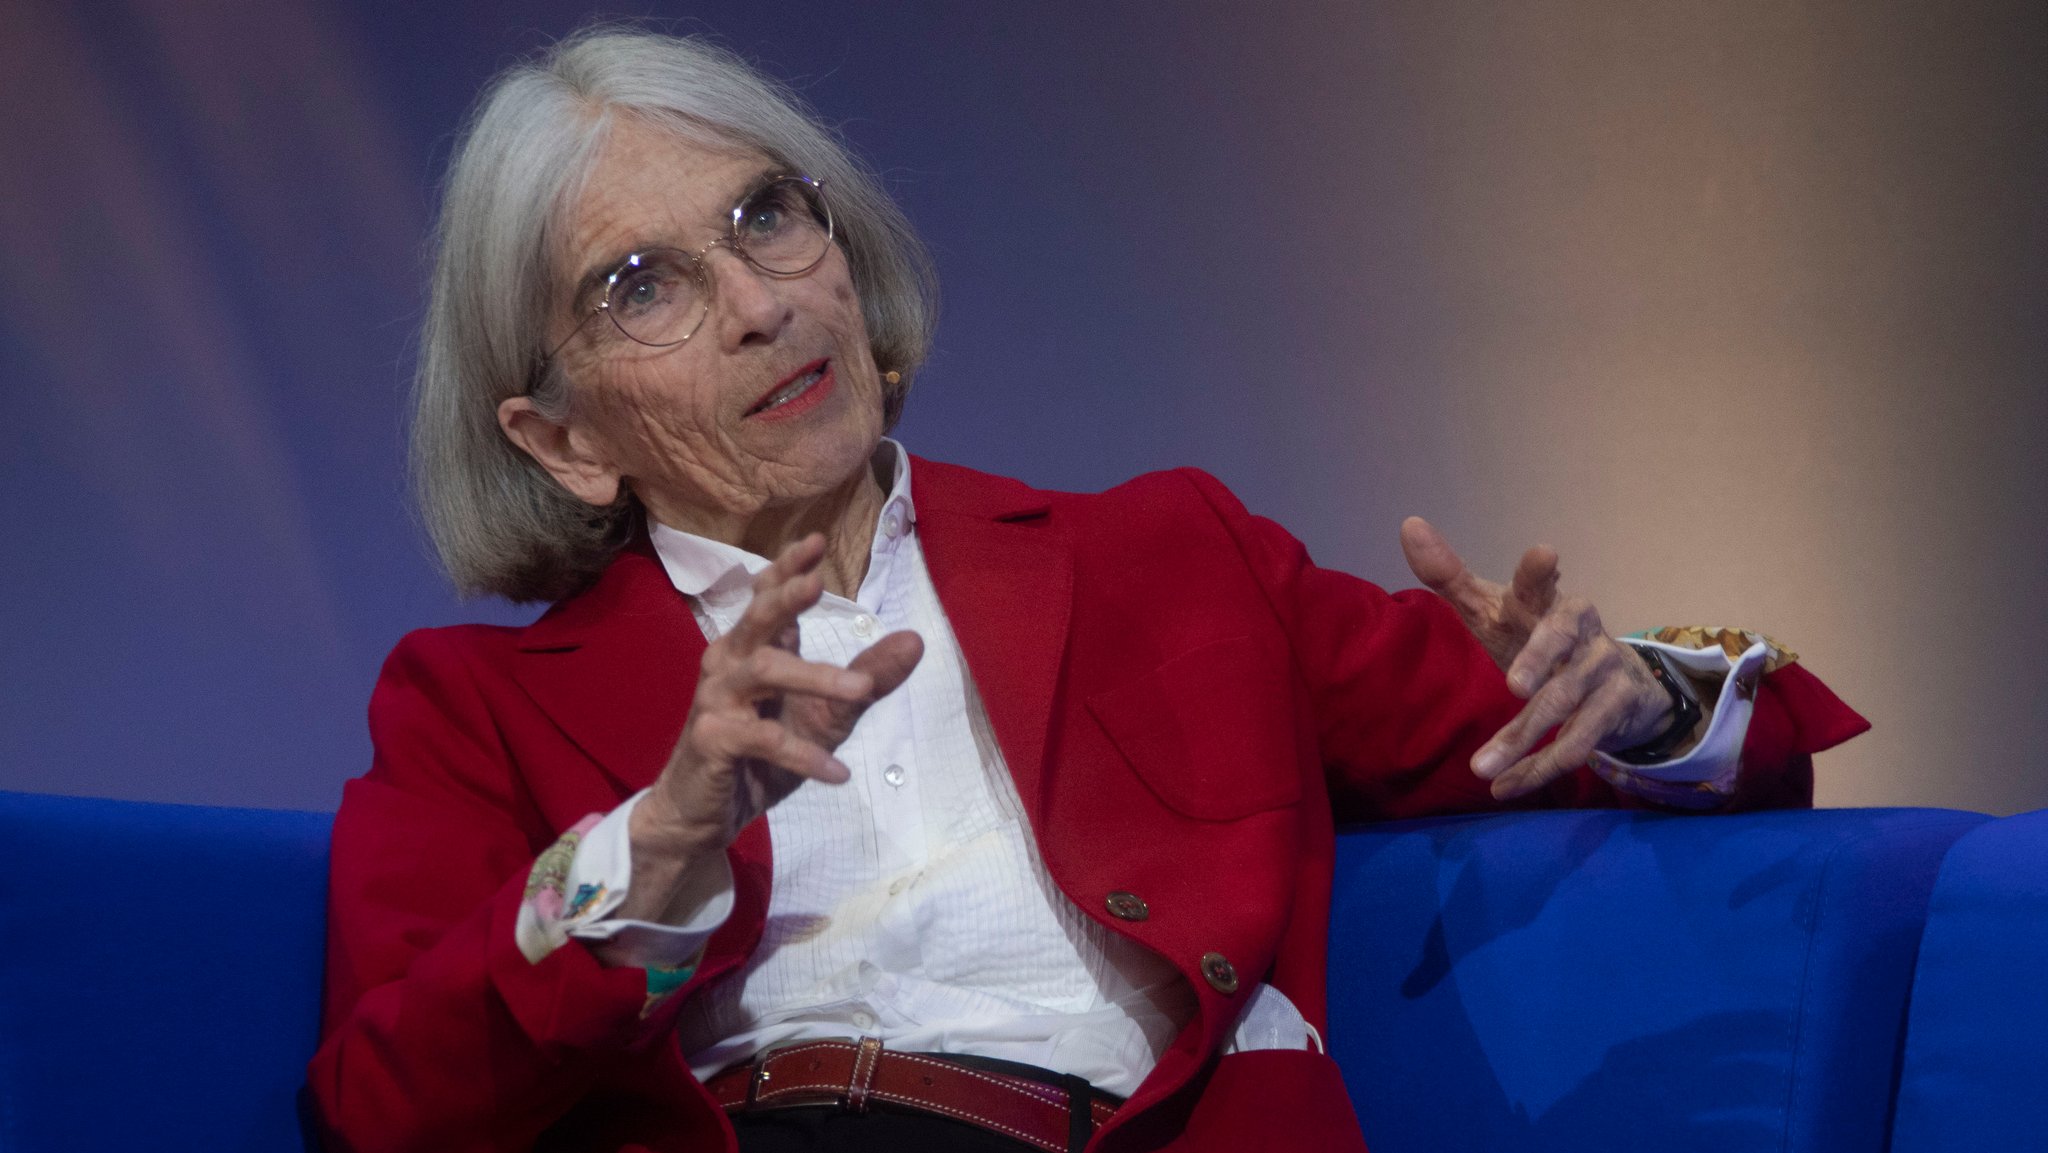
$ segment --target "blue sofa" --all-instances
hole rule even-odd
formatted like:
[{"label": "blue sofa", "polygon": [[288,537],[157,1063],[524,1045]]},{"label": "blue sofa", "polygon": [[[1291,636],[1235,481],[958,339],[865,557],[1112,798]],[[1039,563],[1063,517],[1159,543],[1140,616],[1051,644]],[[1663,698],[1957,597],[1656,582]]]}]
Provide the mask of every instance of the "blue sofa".
[{"label": "blue sofa", "polygon": [[[1332,940],[1329,1038],[1375,1153],[1568,1150],[1981,1151],[2048,1147],[2048,813],[2003,819],[1936,810],[1823,810],[1707,819],[1576,811],[1415,822],[1350,831],[1340,838]],[[327,815],[201,808],[0,793],[0,1153],[66,1153],[103,1149],[281,1151],[302,1148],[298,1088],[317,1030]]]}]

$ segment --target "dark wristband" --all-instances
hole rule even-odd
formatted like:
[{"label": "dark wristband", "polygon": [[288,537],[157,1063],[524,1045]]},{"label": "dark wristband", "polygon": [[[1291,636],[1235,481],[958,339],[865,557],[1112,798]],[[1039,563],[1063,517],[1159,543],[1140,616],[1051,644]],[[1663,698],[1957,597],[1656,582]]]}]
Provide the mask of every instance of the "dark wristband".
[{"label": "dark wristband", "polygon": [[1608,754],[1617,760],[1636,765],[1654,765],[1670,759],[1673,752],[1689,738],[1703,715],[1701,707],[1683,677],[1671,667],[1661,652],[1646,646],[1628,645],[1642,658],[1654,677],[1670,696],[1672,704],[1672,717],[1664,732],[1636,746]]}]

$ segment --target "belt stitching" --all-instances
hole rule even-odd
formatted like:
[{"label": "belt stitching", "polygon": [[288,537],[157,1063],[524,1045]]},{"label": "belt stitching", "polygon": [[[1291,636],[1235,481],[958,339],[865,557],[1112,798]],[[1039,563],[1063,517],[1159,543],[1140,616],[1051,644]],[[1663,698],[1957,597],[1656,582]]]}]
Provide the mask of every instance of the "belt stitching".
[{"label": "belt stitching", "polygon": [[[1016,1084],[998,1079],[968,1066],[934,1059],[898,1050],[886,1050],[898,1059],[937,1067],[953,1073],[962,1073],[1056,1110],[1061,1108],[1058,1104]],[[893,1103],[961,1116],[1028,1140],[1028,1136],[1006,1125],[958,1110],[892,1094],[878,1092],[871,1095]],[[756,1102],[771,1100],[787,1094],[830,1090],[836,1093],[844,1087],[835,1081],[793,1085],[785,1084],[755,1095]],[[848,1047],[844,1041],[823,1041],[777,1049],[756,1064],[755,1077],[771,1060],[819,1049],[842,1050]],[[1105,1123],[1108,1118],[1095,1116],[1101,1112],[1113,1116],[1113,1107],[1104,1102],[1090,1098],[1090,1113],[1098,1125]],[[1050,1085],[1042,1085],[1046,1091],[1065,1094],[1069,1092]],[[856,1067],[860,1055],[856,1047]],[[1029,1084],[1041,1085],[1019,1078]]]},{"label": "belt stitching", "polygon": [[865,1038],[858,1043],[847,1092],[847,1107],[856,1114],[865,1113],[883,1048],[880,1041],[874,1038]]},{"label": "belt stitching", "polygon": [[[960,1064],[936,1060],[900,1051],[892,1051],[899,1059],[943,1068],[951,1072],[962,1072],[1062,1114],[1068,1113],[1071,1108],[1072,1091],[1021,1077],[1005,1080]],[[1088,1103],[1091,1121],[1098,1126],[1105,1123],[1114,1113],[1115,1108],[1091,1096]],[[928,1107],[921,1101],[895,1098],[891,1095],[877,1094],[885,1099],[895,1099],[897,1103]],[[1064,1104],[1040,1093],[1056,1094],[1065,1099]]]},{"label": "belt stitching", "polygon": [[1019,1077],[1014,1081],[1000,1079],[968,1066],[937,1060],[899,1051],[893,1051],[899,1059],[925,1065],[942,1068],[950,1072],[962,1073],[1051,1108],[1063,1111],[1065,1107],[1020,1085],[1016,1081],[1043,1088],[1049,1092],[1066,1095],[1068,1091]]},{"label": "belt stitching", "polygon": [[[921,1058],[898,1051],[890,1051],[897,1059],[940,1068],[950,1073],[964,1073],[996,1088],[1004,1090],[1052,1110],[1063,1112],[1068,1107],[1019,1084],[1008,1082],[958,1064]],[[830,1090],[836,1094],[848,1086],[836,1080],[793,1084],[776,1082],[767,1090],[757,1094],[756,1100],[764,1102],[789,1094]],[[1067,1091],[1048,1085],[1026,1082],[1047,1092],[1066,1095]],[[1090,1100],[1091,1109],[1108,1108],[1104,1103]],[[857,1055],[854,1076],[859,1077],[859,1059]],[[785,1050],[774,1055],[779,1057],[797,1050]]]},{"label": "belt stitching", "polygon": [[[756,1102],[762,1104],[773,1102],[785,1095],[828,1091],[836,1095],[846,1086],[835,1080],[818,1082],[791,1084],[786,1083],[757,1094]],[[1100,1100],[1091,1100],[1089,1104],[1092,1118],[1098,1126],[1114,1116],[1114,1107]],[[874,1089],[870,1095],[875,1098],[901,1104],[926,1107],[921,1099],[907,1097]],[[1062,1110],[1062,1106],[1014,1086],[1001,1086],[1025,1095],[1031,1100],[1055,1110]],[[954,1070],[962,1067],[948,1066]]]}]

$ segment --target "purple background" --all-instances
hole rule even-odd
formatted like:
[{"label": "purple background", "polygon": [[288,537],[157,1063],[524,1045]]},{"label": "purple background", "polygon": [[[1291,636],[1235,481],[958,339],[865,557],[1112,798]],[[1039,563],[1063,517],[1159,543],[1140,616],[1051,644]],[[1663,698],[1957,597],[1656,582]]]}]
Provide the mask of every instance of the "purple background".
[{"label": "purple background", "polygon": [[[1783,638],[1879,728],[1822,763],[1824,802],[1922,803],[2012,811],[2048,805],[2043,593],[2048,273],[2048,18],[2040,4],[1766,3],[1300,4],[845,5],[799,2],[635,10],[720,39],[796,85],[882,172],[934,248],[947,301],[937,352],[899,433],[915,450],[1062,488],[1100,488],[1143,469],[1196,463],[1296,531],[1324,563],[1407,585],[1394,528],[1409,511],[1432,516],[1482,573],[1503,576],[1524,544],[1548,539],[1616,630],[1676,622],[1752,624]],[[454,601],[435,571],[401,494],[404,407],[435,184],[463,110],[488,74],[589,14],[565,4],[296,0],[208,3],[8,1],[0,29],[0,357],[7,642],[0,652],[0,789],[327,809],[369,756],[361,711],[382,656],[407,628],[531,611]]]}]

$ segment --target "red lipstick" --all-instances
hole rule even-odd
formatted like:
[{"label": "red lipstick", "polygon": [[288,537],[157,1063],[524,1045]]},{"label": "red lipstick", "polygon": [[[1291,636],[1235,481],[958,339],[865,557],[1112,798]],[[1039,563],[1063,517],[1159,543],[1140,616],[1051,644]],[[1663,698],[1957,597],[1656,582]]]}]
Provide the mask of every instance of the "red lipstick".
[{"label": "red lipstick", "polygon": [[771,420],[793,419],[819,406],[830,395],[836,383],[830,360],[821,358],[803,366],[780,381],[760,397],[745,415],[748,419]]}]

